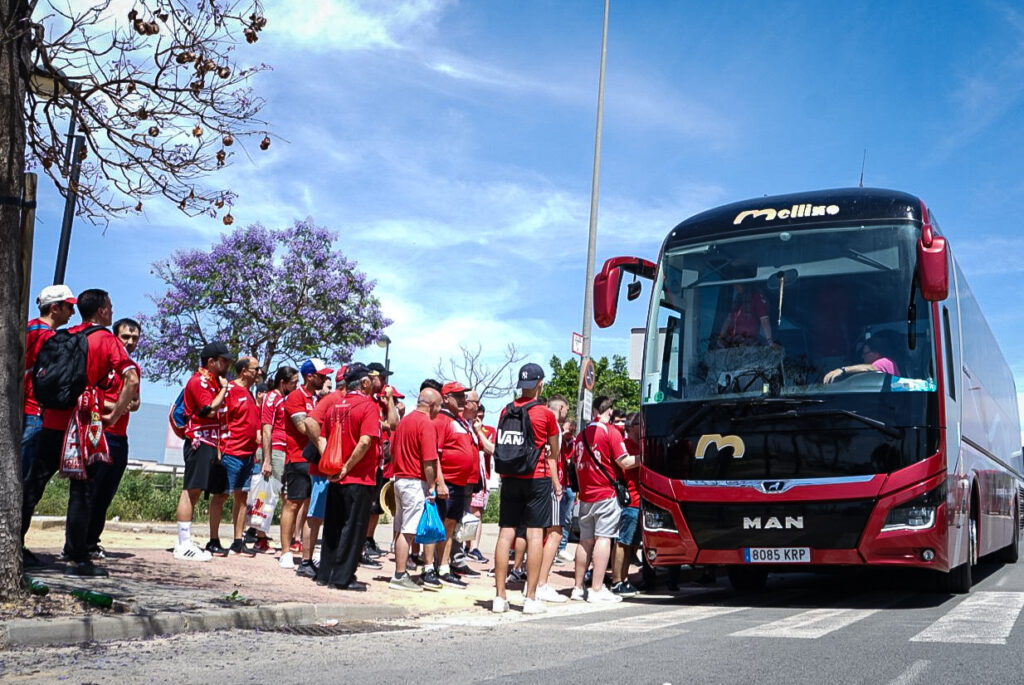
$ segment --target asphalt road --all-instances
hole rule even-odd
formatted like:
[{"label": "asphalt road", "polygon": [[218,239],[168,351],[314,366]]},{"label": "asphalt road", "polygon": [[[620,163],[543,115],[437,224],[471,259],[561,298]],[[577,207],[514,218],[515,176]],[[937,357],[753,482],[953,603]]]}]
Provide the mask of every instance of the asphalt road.
[{"label": "asphalt road", "polygon": [[984,563],[971,595],[953,596],[927,591],[927,581],[917,574],[855,574],[773,576],[764,594],[739,596],[723,580],[711,587],[688,585],[676,596],[655,596],[602,608],[574,602],[552,607],[548,615],[525,617],[518,612],[518,594],[510,594],[515,611],[493,616],[484,606],[397,625],[366,624],[349,627],[359,632],[332,636],[238,631],[72,648],[28,650],[0,653],[0,678],[5,682],[289,682],[402,683],[409,682],[692,683],[1024,683],[1024,626],[1019,625],[1024,601],[1024,562],[1012,567]]}]

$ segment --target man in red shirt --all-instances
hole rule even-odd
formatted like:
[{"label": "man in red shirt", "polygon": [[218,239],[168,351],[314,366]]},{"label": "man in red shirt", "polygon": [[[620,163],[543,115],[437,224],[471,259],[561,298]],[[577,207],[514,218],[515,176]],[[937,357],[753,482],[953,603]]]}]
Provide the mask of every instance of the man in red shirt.
[{"label": "man in red shirt", "polygon": [[[640,416],[637,411],[626,415],[626,435],[624,443],[631,460],[615,461],[613,465],[616,478],[626,483],[630,496],[630,505],[622,509],[618,538],[613,550],[612,563],[612,592],[622,597],[632,597],[639,593],[629,580],[629,566],[640,544],[642,535],[639,519],[640,498],[639,494]],[[629,462],[631,466],[622,466]]]},{"label": "man in red shirt", "polygon": [[[508,553],[514,541],[517,527],[526,526],[527,556],[527,581],[524,593],[523,613],[545,613],[546,607],[536,596],[543,553],[543,533],[558,517],[558,503],[562,494],[556,463],[559,450],[559,430],[556,417],[544,404],[538,401],[543,388],[544,371],[538,364],[527,363],[519,369],[517,386],[523,394],[512,402],[517,407],[530,406],[527,411],[534,435],[535,445],[541,452],[532,475],[503,475],[499,514],[500,531],[494,554],[496,595],[492,603],[492,611],[498,613],[508,611],[505,585],[508,572]],[[498,424],[498,444],[502,441],[500,418]]]},{"label": "man in red shirt", "polygon": [[[83,322],[69,329],[69,333],[74,334],[92,327],[102,327],[87,336],[86,374],[89,388],[98,388],[111,372],[123,378],[123,386],[115,404],[103,417],[104,426],[109,426],[121,419],[138,390],[138,376],[121,342],[106,327],[112,322],[112,305],[108,292],[98,289],[89,289],[78,295],[77,303]],[[59,469],[63,450],[65,435],[77,409],[77,405],[69,409],[46,409],[36,451],[28,478],[23,484],[22,541],[30,525],[33,512],[50,479]],[[66,522],[66,536],[69,562],[65,574],[89,577],[107,575],[106,570],[95,566],[90,558],[88,546],[88,530],[93,491],[90,480],[96,476],[99,461],[86,465],[87,479],[71,479]]]},{"label": "man in red shirt", "polygon": [[[284,569],[295,570],[293,551],[301,552],[301,544],[291,545],[300,511],[307,508],[313,491],[309,468],[310,464],[302,454],[310,440],[307,430],[306,419],[312,414],[317,402],[317,395],[333,372],[321,359],[311,358],[302,364],[300,371],[304,384],[288,395],[284,404],[286,443],[284,482],[285,490],[285,500],[281,518],[281,554],[278,564]],[[303,520],[299,521],[300,536],[305,524]]]},{"label": "man in red shirt", "polygon": [[[210,541],[204,551],[191,540],[191,526],[194,506],[203,492],[218,494],[227,491],[227,474],[220,460],[221,416],[229,389],[225,375],[235,358],[225,343],[217,341],[206,344],[200,352],[201,366],[185,385],[183,404],[187,420],[183,450],[185,469],[182,489],[176,512],[178,539],[173,552],[175,560],[209,562],[213,556],[210,549],[218,534],[211,517]],[[225,551],[218,544],[214,549],[219,553]]]},{"label": "man in red shirt", "polygon": [[307,422],[311,440],[315,439],[318,446],[320,434],[329,444],[333,432],[340,431],[340,448],[345,459],[341,472],[330,476],[324,512],[321,562],[316,577],[317,584],[339,590],[366,591],[367,584],[356,579],[355,573],[362,557],[371,496],[375,485],[377,466],[377,444],[381,431],[379,406],[370,399],[372,383],[367,366],[357,362],[349,365],[346,375],[347,394],[329,412],[322,426],[313,421]]},{"label": "man in red shirt", "polygon": [[[105,553],[100,544],[100,539],[105,526],[107,511],[127,467],[128,453],[127,427],[130,413],[137,411],[140,405],[140,393],[136,392],[129,404],[128,410],[119,421],[106,428],[105,435],[111,460],[111,464],[97,463],[97,473],[92,480],[93,488],[92,504],[88,534],[88,544],[91,558],[105,558]],[[113,323],[114,334],[120,340],[129,356],[136,350],[141,333],[141,326],[136,320],[125,318]],[[111,372],[108,376],[104,393],[104,402],[108,408],[115,405],[124,381],[121,375]],[[132,366],[141,379],[141,368],[132,360]],[[66,546],[65,553],[70,551]]]},{"label": "man in red shirt", "polygon": [[[210,509],[211,525],[218,532],[223,503],[230,492],[233,498],[232,507],[233,541],[228,551],[231,554],[255,554],[256,550],[246,546],[243,540],[246,514],[246,505],[249,481],[253,471],[256,450],[259,444],[260,430],[260,414],[251,390],[262,374],[262,368],[256,358],[242,356],[235,364],[236,379],[230,383],[223,416],[224,423],[220,438],[221,462],[227,474],[227,492],[211,497]],[[219,537],[215,541],[217,547],[221,547]]]},{"label": "man in red shirt", "polygon": [[[580,488],[579,495],[580,542],[577,546],[575,562],[575,585],[570,598],[595,603],[621,601],[621,597],[610,592],[604,585],[604,576],[609,564],[612,540],[618,538],[621,509],[612,482],[613,476],[612,465],[615,461],[624,468],[633,468],[634,460],[625,447],[622,434],[609,423],[613,410],[613,401],[607,397],[599,396],[593,402],[593,419],[577,439],[576,468]],[[591,587],[588,594],[583,587],[585,572],[593,563]]]},{"label": "man in red shirt", "polygon": [[[439,590],[442,586],[438,581],[428,578],[425,571],[421,585],[413,581],[405,568],[427,499],[434,501],[438,460],[437,437],[433,422],[440,410],[442,400],[439,392],[427,387],[420,392],[415,410],[402,419],[393,434],[391,449],[395,480],[395,500],[396,506],[394,528],[398,533],[395,543],[395,557],[396,571],[388,587],[398,590],[418,591],[422,589]],[[433,545],[425,545],[424,557],[433,558]]]},{"label": "man in red shirt", "polygon": [[384,473],[385,461],[384,445],[389,439],[390,434],[398,425],[400,418],[398,408],[401,403],[396,400],[405,397],[386,382],[388,377],[394,373],[382,364],[374,362],[367,365],[373,382],[372,397],[380,408],[382,427],[382,439],[378,444],[378,461],[379,465],[374,492],[371,496],[370,515],[364,547],[363,564],[374,569],[380,563],[373,560],[385,554],[377,545],[374,536],[383,509],[380,504],[380,493],[386,480]]},{"label": "man in red shirt", "polygon": [[21,478],[23,482],[28,478],[42,421],[42,410],[35,398],[32,385],[32,373],[39,350],[44,342],[59,328],[65,325],[74,313],[74,306],[77,300],[66,285],[53,285],[43,288],[36,300],[41,316],[28,322],[25,356],[24,374],[23,431],[21,447]]},{"label": "man in red shirt", "polygon": [[[479,481],[479,448],[473,428],[461,415],[466,405],[466,388],[458,382],[448,382],[442,388],[442,408],[434,420],[440,456],[440,467],[448,492],[448,499],[438,499],[438,509],[445,527],[446,537],[444,544],[437,547],[434,560],[437,579],[442,583],[453,587],[464,588],[468,585],[451,568],[452,539],[455,528],[465,515],[471,494],[471,484]],[[461,570],[472,576],[480,575],[465,565]],[[429,569],[424,576],[432,578]]]}]

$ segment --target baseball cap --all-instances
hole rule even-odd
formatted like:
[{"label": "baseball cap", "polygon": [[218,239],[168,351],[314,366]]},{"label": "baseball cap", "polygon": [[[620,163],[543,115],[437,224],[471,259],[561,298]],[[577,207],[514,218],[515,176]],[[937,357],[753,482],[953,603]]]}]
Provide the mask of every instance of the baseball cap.
[{"label": "baseball cap", "polygon": [[317,374],[327,376],[331,375],[333,373],[333,369],[327,367],[323,360],[316,358],[310,358],[301,365],[300,372],[305,378],[305,376]]},{"label": "baseball cap", "polygon": [[344,378],[346,374],[348,369],[348,365],[341,365],[337,371],[335,377],[335,381],[339,383],[344,382]]},{"label": "baseball cap", "polygon": [[52,285],[44,287],[40,292],[36,300],[38,306],[43,306],[59,302],[67,302],[71,304],[77,304],[77,299],[68,286],[61,284],[59,285]]},{"label": "baseball cap", "polygon": [[361,380],[369,375],[369,370],[366,365],[358,362],[349,363],[344,379],[346,384]]},{"label": "baseball cap", "polygon": [[381,391],[382,396],[388,387],[392,387],[393,392],[392,393],[392,397],[396,399],[402,399],[406,396],[401,393],[396,389],[393,388],[393,386],[385,386]]},{"label": "baseball cap", "polygon": [[213,358],[223,358],[231,361],[235,361],[235,355],[232,354],[225,343],[221,341],[214,341],[206,344],[202,349],[200,355],[201,360],[207,360]]},{"label": "baseball cap", "polygon": [[383,377],[386,377],[392,374],[384,365],[377,362],[367,364],[368,371],[372,373],[376,373]]},{"label": "baseball cap", "polygon": [[457,393],[462,393],[467,392],[467,388],[458,382],[448,382],[443,385],[442,390],[442,396]]},{"label": "baseball cap", "polygon": [[544,379],[544,370],[537,364],[531,363],[527,363],[520,368],[518,375],[517,389],[532,389],[536,387],[538,382]]}]

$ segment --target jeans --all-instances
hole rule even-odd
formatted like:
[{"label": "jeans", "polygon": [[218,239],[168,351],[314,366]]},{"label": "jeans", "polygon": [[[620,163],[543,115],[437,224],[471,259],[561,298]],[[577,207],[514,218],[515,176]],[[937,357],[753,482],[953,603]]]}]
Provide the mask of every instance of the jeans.
[{"label": "jeans", "polygon": [[38,415],[23,414],[23,432],[21,444],[21,479],[23,483],[28,479],[38,442],[38,438],[42,425],[42,417]]},{"label": "jeans", "polygon": [[562,537],[560,542],[558,551],[562,551],[566,549],[569,537],[569,529],[574,501],[576,497],[576,493],[570,488],[566,487],[563,491],[563,495],[560,502],[560,517],[562,525]]}]

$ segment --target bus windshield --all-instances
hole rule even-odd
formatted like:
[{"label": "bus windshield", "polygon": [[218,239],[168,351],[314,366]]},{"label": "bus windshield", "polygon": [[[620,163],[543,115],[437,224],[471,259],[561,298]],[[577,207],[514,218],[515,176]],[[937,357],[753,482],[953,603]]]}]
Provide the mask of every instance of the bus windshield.
[{"label": "bus windshield", "polygon": [[895,391],[926,392],[936,388],[928,306],[915,283],[917,228],[909,223],[784,231],[710,241],[668,249],[659,266],[647,330],[642,396],[644,403],[754,397],[776,397]]}]

